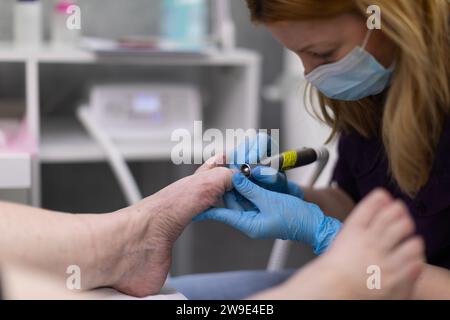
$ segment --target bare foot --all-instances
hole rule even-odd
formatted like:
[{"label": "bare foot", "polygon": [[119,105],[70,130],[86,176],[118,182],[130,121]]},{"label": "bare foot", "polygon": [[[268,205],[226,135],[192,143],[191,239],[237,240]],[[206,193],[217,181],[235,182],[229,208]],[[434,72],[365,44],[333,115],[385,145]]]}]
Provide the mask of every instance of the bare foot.
[{"label": "bare foot", "polygon": [[231,183],[232,171],[225,168],[217,168],[206,163],[205,166],[195,174],[171,185],[149,198],[119,214],[124,214],[129,220],[124,224],[128,225],[123,231],[125,235],[132,235],[124,238],[127,244],[123,251],[121,260],[118,267],[121,271],[117,281],[113,285],[115,289],[127,294],[140,297],[157,294],[165,282],[171,263],[172,247],[184,229],[192,220],[195,216],[215,205],[227,190],[231,189]]},{"label": "bare foot", "polygon": [[[410,297],[414,286],[424,266],[424,244],[420,238],[412,236],[414,232],[414,225],[404,204],[393,200],[386,192],[378,190],[374,192],[358,205],[348,220],[328,252],[303,269],[287,282],[279,287],[254,297],[254,299],[406,299]],[[369,289],[368,280],[374,270],[380,269],[381,289]]]}]

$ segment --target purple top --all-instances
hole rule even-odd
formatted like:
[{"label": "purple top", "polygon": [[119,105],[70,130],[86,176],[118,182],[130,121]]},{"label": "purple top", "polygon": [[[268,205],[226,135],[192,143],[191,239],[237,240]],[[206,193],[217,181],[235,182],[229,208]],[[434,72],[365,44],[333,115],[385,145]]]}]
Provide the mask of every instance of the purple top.
[{"label": "purple top", "polygon": [[381,187],[389,191],[395,198],[402,199],[408,206],[416,223],[417,233],[424,238],[426,245],[426,251],[428,263],[450,269],[450,117],[445,125],[442,137],[437,150],[435,161],[429,181],[425,187],[419,192],[417,196],[413,199],[401,192],[388,172],[388,163],[382,141],[376,138],[368,140],[356,133],[342,135],[339,144],[339,159],[334,172],[334,181],[357,203],[377,187]]}]

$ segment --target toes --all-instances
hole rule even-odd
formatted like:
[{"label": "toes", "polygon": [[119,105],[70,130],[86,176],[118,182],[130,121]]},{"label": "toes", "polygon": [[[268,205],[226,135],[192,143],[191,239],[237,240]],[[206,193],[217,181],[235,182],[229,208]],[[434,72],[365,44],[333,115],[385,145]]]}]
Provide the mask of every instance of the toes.
[{"label": "toes", "polygon": [[408,210],[406,206],[400,201],[395,201],[395,202],[387,206],[378,212],[378,213],[373,219],[371,224],[369,228],[372,233],[379,239],[383,239],[385,235],[388,231],[392,225],[405,219],[410,219]]},{"label": "toes", "polygon": [[224,165],[226,162],[226,157],[224,154],[220,153],[207,160],[196,172],[196,173],[200,173],[205,172]]},{"label": "toes", "polygon": [[392,198],[385,190],[379,189],[373,192],[362,201],[360,202],[346,222],[347,225],[356,225],[365,227],[369,226],[374,218],[378,213],[382,209],[393,202]]},{"label": "toes", "polygon": [[[386,250],[391,250],[394,248],[404,240],[412,235],[415,231],[415,225],[412,219],[406,214],[404,214],[402,209],[391,208],[392,212],[386,219],[387,221],[384,225],[384,230],[382,236],[380,239],[380,245]],[[399,210],[395,213],[394,210]],[[388,220],[389,217],[392,220]]]},{"label": "toes", "polygon": [[415,237],[406,241],[393,251],[391,255],[391,264],[393,268],[399,268],[403,270],[411,263],[423,263],[425,260],[425,246],[423,240],[419,237]]},{"label": "toes", "polygon": [[213,174],[212,175],[214,179],[214,183],[219,183],[220,181],[224,183],[225,191],[229,191],[232,190],[232,183],[233,171],[227,168],[223,167],[218,167],[212,170]]},{"label": "toes", "polygon": [[414,282],[418,280],[425,268],[425,264],[424,260],[414,260],[414,261],[410,263],[404,268],[405,276],[410,281]]},{"label": "toes", "polygon": [[396,275],[392,278],[394,282],[403,283],[403,286],[412,288],[424,269],[425,265],[425,257],[424,252],[425,248],[423,240],[418,237],[414,237],[405,242],[392,253],[390,262],[389,263],[391,270],[395,270],[397,271]]}]

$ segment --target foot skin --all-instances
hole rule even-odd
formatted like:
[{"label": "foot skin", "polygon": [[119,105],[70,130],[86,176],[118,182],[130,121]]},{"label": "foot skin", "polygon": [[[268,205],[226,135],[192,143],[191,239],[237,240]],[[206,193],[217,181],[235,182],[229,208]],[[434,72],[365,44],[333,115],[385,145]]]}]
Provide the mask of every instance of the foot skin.
[{"label": "foot skin", "polygon": [[[386,192],[378,190],[365,199],[353,212],[328,252],[303,269],[283,285],[252,298],[256,299],[406,299],[410,298],[414,286],[424,267],[424,245],[421,239],[413,236],[414,230],[414,224],[405,205],[398,201],[394,201]],[[381,271],[381,289],[368,289],[368,280],[374,273],[368,273],[369,266],[378,266]]]},{"label": "foot skin", "polygon": [[127,294],[139,297],[147,296],[159,293],[160,289],[164,285],[171,263],[172,249],[174,244],[184,229],[192,220],[197,215],[215,205],[221,198],[223,194],[231,188],[232,171],[224,168],[217,168],[208,163],[195,174],[171,185],[133,207],[126,209],[117,215],[126,219],[123,230],[123,243],[126,243],[118,263],[119,277],[112,286],[116,289]]}]

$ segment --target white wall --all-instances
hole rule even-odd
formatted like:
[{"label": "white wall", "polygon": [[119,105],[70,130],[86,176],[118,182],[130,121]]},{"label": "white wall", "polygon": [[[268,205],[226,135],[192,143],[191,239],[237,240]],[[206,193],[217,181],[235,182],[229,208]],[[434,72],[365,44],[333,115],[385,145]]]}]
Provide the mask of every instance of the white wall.
[{"label": "white wall", "polygon": [[[304,98],[306,81],[303,76],[304,69],[299,58],[292,52],[285,50],[285,71],[283,76],[282,85],[283,111],[281,136],[284,147],[288,149],[296,149],[304,147],[311,147],[316,148],[324,145],[332,130],[313,117],[307,110],[304,102]],[[337,156],[336,143],[334,142],[327,146],[330,151],[330,161],[324,172],[316,185],[321,188],[329,183]],[[290,179],[306,184],[309,177],[313,174],[315,167],[312,166],[305,168],[292,171],[289,174]]]}]

